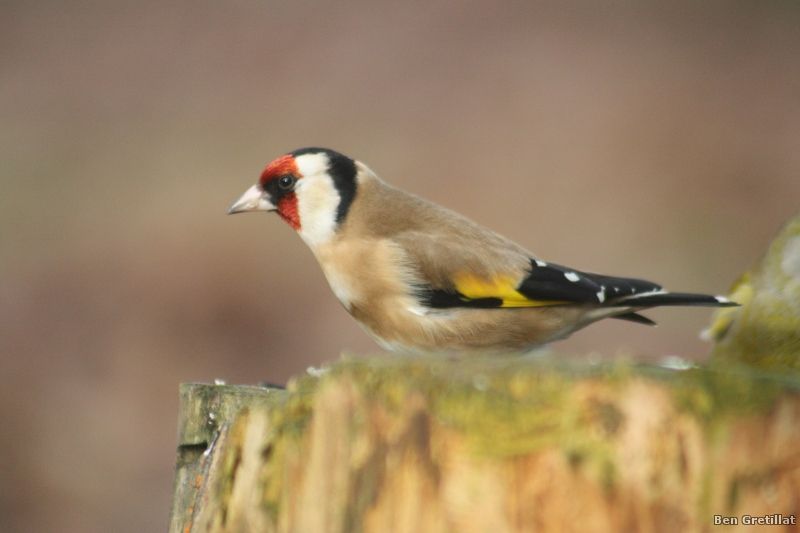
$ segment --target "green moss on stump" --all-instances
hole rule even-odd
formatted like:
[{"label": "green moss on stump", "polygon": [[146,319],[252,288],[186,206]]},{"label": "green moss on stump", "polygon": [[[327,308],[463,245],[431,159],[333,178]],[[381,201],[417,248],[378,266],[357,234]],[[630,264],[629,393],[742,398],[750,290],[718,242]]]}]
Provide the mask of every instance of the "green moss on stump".
[{"label": "green moss on stump", "polygon": [[[745,511],[766,485],[800,486],[787,461],[800,453],[798,425],[800,378],[741,367],[701,367],[678,371],[653,365],[589,364],[545,358],[445,359],[395,357],[343,360],[292,380],[286,391],[272,395],[268,404],[241,409],[229,431],[219,458],[220,469],[209,493],[217,511],[197,531],[310,531],[335,523],[325,531],[385,531],[387,516],[415,516],[417,530],[443,531],[462,530],[456,517],[477,514],[494,490],[511,491],[495,519],[509,513],[522,523],[539,523],[544,513],[557,523],[570,523],[574,504],[600,514],[613,530],[649,530],[647,524],[659,516],[676,526],[658,530],[697,530],[711,512]],[[590,522],[600,518],[579,514],[574,519]]]},{"label": "green moss on stump", "polygon": [[800,392],[800,377],[777,372],[764,372],[743,367],[696,367],[684,370],[673,370],[654,365],[564,363],[549,359],[504,358],[500,359],[464,359],[457,362],[443,359],[412,359],[398,357],[344,360],[324,367],[321,376],[305,375],[291,380],[285,399],[271,410],[275,432],[288,435],[301,435],[311,415],[314,394],[328,383],[346,380],[370,401],[378,402],[389,410],[398,410],[411,394],[420,395],[438,422],[454,427],[470,436],[475,454],[490,456],[503,456],[529,453],[556,443],[569,448],[584,441],[595,447],[597,438],[588,434],[587,422],[596,422],[612,435],[619,422],[619,412],[610,404],[595,404],[581,411],[574,393],[576,381],[601,382],[618,390],[635,379],[652,380],[668,388],[679,406],[709,428],[730,416],[739,416],[768,411],[785,391]]}]

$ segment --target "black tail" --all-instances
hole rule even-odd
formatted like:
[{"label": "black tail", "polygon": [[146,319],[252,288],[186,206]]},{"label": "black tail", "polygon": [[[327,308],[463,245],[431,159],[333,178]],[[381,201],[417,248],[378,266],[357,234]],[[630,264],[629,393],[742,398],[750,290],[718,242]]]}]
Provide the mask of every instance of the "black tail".
[{"label": "black tail", "polygon": [[731,301],[724,297],[698,294],[659,292],[637,294],[634,296],[621,298],[613,302],[614,306],[652,307],[661,306],[695,306],[718,307],[729,307],[740,305]]}]

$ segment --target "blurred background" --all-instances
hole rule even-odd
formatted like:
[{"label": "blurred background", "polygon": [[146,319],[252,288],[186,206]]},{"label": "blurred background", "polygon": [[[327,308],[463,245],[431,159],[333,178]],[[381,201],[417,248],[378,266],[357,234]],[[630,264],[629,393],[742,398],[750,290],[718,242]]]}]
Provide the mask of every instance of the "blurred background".
[{"label": "blurred background", "polygon": [[[0,532],[134,532],[166,530],[171,496],[179,382],[224,379],[231,383],[278,382],[347,353],[368,354],[380,351],[337,303],[312,255],[291,229],[273,214],[226,217],[225,212],[274,157],[310,144],[329,147],[363,161],[387,181],[466,215],[522,244],[546,260],[601,273],[648,278],[675,290],[721,293],[757,258],[784,220],[800,209],[800,9],[797,2],[473,2],[206,2],[0,2]],[[650,310],[660,328],[605,320],[552,347],[560,355],[656,359],[670,354],[702,360],[711,348],[696,337],[709,320],[709,309]]]}]

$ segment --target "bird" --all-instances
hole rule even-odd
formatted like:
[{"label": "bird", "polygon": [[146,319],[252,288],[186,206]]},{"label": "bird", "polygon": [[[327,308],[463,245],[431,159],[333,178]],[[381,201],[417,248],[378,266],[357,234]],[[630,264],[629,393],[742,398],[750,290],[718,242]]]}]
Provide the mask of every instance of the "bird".
[{"label": "bird", "polygon": [[269,163],[256,182],[228,209],[228,214],[258,211],[275,211],[311,249],[337,299],[367,333],[386,351],[403,354],[524,354],[569,336],[575,331],[606,317],[650,325],[656,324],[637,312],[657,306],[737,306],[722,296],[668,292],[653,282],[637,279],[599,275],[543,261],[519,245],[457,213],[385,183],[364,164],[330,149],[311,147],[290,152]]},{"label": "bird", "polygon": [[778,232],[764,253],[749,270],[742,274],[729,291],[728,298],[740,303],[742,307],[717,310],[712,319],[711,326],[700,335],[703,339],[715,341],[715,345],[711,353],[712,362],[727,364],[732,362],[769,369],[779,369],[792,368],[800,371],[800,213],[796,213]]}]

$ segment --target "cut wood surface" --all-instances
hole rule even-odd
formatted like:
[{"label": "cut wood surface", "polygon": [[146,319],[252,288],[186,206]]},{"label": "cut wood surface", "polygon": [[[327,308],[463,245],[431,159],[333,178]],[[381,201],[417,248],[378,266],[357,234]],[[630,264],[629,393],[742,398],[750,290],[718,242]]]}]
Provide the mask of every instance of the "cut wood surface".
[{"label": "cut wood surface", "polygon": [[[451,360],[396,357],[338,362],[317,373],[292,380],[286,391],[190,384],[182,385],[181,427],[171,532],[295,532],[299,533],[436,532],[609,532],[800,531],[796,522],[800,501],[800,380],[794,375],[755,373],[743,368],[692,368],[680,371],[651,366],[620,364],[559,363],[548,359],[516,358]],[[748,525],[748,515],[779,525]],[[714,525],[716,521],[736,519],[737,526]]]}]

